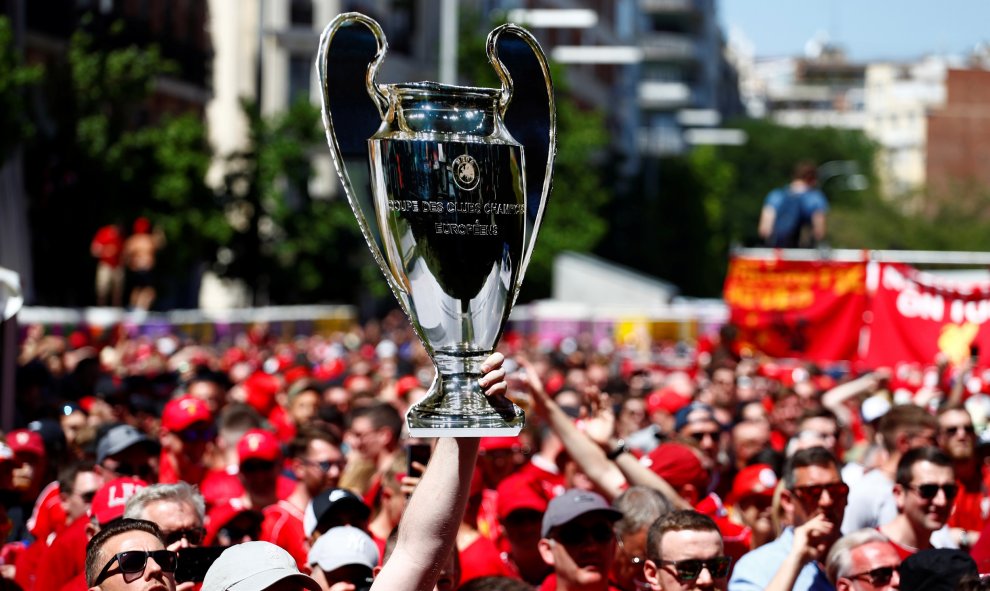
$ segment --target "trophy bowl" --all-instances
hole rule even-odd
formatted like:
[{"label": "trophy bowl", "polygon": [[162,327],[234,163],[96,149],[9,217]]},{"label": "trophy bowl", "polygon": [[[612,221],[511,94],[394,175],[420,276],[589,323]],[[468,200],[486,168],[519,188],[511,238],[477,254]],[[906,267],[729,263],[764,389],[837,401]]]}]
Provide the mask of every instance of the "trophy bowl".
[{"label": "trophy bowl", "polygon": [[553,88],[546,59],[534,37],[511,23],[497,28],[488,36],[487,55],[502,84],[500,89],[467,87],[428,82],[377,84],[377,74],[388,47],[379,23],[360,13],[344,13],[335,18],[322,33],[317,62],[322,92],[323,118],[334,163],[349,202],[374,259],[438,370],[425,398],[408,410],[406,418],[410,434],[415,437],[516,435],[525,423],[524,411],[503,396],[487,397],[478,384],[481,363],[493,352],[504,329],[530,259],[550,191],[552,165],[556,144]]}]

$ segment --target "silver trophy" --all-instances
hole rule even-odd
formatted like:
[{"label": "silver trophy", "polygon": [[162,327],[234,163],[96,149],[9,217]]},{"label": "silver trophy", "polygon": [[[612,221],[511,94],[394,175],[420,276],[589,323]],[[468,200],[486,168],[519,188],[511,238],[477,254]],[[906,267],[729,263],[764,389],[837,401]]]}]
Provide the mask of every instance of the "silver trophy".
[{"label": "silver trophy", "polygon": [[378,84],[377,76],[388,47],[379,23],[360,13],[344,13],[335,18],[322,33],[317,60],[322,92],[323,120],[336,169],[365,240],[396,297],[438,369],[427,396],[406,413],[410,434],[417,437],[516,435],[525,423],[524,411],[504,397],[488,399],[478,385],[481,363],[492,353],[504,329],[530,259],[551,187],[551,170],[556,146],[554,94],[546,58],[532,34],[510,23],[492,30],[487,41],[487,56],[501,82],[501,89],[466,87],[427,82]]}]

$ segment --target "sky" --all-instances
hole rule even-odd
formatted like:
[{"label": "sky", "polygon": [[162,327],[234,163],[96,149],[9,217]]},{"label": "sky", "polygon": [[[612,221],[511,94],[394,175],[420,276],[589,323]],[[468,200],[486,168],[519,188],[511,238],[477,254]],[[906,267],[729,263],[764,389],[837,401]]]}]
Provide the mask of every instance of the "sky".
[{"label": "sky", "polygon": [[858,62],[884,60],[908,61],[931,53],[965,55],[980,41],[990,42],[990,0],[716,0],[721,24],[727,34],[732,29],[740,30],[754,46],[756,58],[802,55],[806,42],[821,32],[827,33],[830,40],[844,48],[849,59]]}]

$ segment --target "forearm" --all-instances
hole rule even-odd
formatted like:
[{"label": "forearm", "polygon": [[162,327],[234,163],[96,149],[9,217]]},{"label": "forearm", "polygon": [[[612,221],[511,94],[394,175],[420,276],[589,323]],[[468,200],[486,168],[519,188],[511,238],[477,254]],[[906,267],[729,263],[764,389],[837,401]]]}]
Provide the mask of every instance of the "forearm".
[{"label": "forearm", "polygon": [[390,558],[374,582],[373,589],[393,591],[415,591],[432,589],[441,570],[453,548],[458,527],[463,515],[479,445],[478,438],[442,438],[438,442],[426,471],[411,498],[401,519],[396,546]]},{"label": "forearm", "polygon": [[791,591],[798,576],[804,565],[804,562],[800,553],[792,550],[781,564],[775,575],[764,591]]},{"label": "forearm", "polygon": [[546,417],[551,427],[557,434],[572,459],[577,463],[580,468],[601,490],[610,500],[621,494],[626,484],[626,479],[616,465],[609,461],[604,450],[595,442],[576,427],[556,402],[548,398],[545,402],[546,412]]},{"label": "forearm", "polygon": [[687,510],[694,509],[666,480],[642,464],[631,454],[626,453],[616,458],[615,464],[622,472],[631,485],[645,486],[656,490],[669,500],[677,509]]}]

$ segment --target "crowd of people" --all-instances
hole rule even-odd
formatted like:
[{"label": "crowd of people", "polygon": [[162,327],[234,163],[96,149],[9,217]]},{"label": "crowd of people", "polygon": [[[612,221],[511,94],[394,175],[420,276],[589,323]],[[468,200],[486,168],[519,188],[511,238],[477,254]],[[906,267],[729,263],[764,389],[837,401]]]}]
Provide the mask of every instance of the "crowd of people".
[{"label": "crowd of people", "polygon": [[491,397],[506,396],[527,410],[527,424],[518,437],[411,439],[404,432],[404,412],[427,394],[434,366],[403,317],[397,312],[337,334],[280,338],[259,324],[228,342],[206,345],[175,335],[144,336],[82,328],[63,337],[29,326],[21,342],[16,380],[16,425],[0,441],[0,589],[332,590],[609,591],[704,589],[981,589],[990,587],[979,575],[990,571],[990,489],[985,432],[989,396],[982,392],[974,360],[958,368],[944,363],[866,369],[765,358],[737,346],[729,329],[691,344],[595,342],[591,337],[567,338],[550,346],[536,336],[509,331],[483,368],[481,385]]}]

